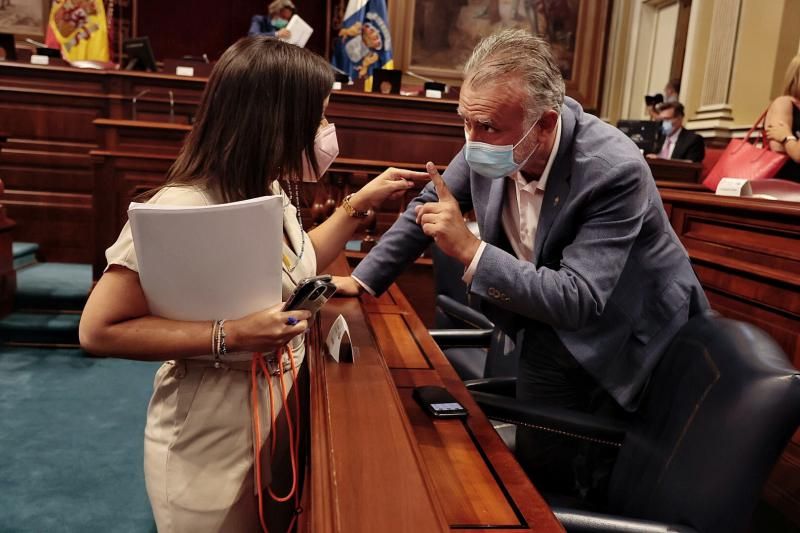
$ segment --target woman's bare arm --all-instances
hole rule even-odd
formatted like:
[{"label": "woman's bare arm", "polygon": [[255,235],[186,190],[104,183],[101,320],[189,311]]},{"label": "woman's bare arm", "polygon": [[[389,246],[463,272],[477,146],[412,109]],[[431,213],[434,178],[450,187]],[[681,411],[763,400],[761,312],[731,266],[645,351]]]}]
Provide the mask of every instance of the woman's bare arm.
[{"label": "woman's bare arm", "polygon": [[[81,346],[89,352],[98,355],[143,360],[164,360],[204,355],[211,353],[212,321],[177,321],[151,316],[137,273],[124,267],[112,265],[97,283],[89,298],[82,314],[79,331]],[[283,313],[274,308],[225,323],[227,351],[269,351],[288,342],[291,338],[306,330],[309,313],[302,311]],[[285,325],[289,316],[293,316],[300,321],[294,326]]]}]

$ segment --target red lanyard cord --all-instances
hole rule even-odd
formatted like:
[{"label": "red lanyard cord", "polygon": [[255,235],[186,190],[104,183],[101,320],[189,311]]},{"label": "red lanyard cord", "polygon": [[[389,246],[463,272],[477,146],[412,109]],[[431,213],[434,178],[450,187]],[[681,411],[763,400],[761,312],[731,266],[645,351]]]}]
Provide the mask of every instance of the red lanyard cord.
[{"label": "red lanyard cord", "polygon": [[[255,437],[255,455],[254,459],[256,488],[258,498],[259,518],[263,532],[268,533],[264,515],[261,467],[261,435],[259,410],[258,369],[265,377],[269,393],[271,420],[271,457],[274,456],[277,440],[277,414],[274,406],[273,389],[271,381],[271,375],[264,361],[263,354],[255,352],[251,361],[251,398],[253,422],[253,429]],[[269,496],[276,502],[285,502],[295,495],[295,509],[299,509],[298,473],[299,433],[299,420],[293,425],[291,414],[287,404],[288,396],[284,382],[283,359],[283,348],[276,354],[283,407],[286,415],[290,450],[290,458],[292,470],[292,486],[286,496],[277,496],[268,485]],[[292,383],[296,386],[297,370],[294,359],[294,353],[291,346],[287,346],[292,373]],[[300,417],[299,394],[295,389],[294,399],[296,416]],[[297,518],[296,511],[288,528],[290,532]]]}]

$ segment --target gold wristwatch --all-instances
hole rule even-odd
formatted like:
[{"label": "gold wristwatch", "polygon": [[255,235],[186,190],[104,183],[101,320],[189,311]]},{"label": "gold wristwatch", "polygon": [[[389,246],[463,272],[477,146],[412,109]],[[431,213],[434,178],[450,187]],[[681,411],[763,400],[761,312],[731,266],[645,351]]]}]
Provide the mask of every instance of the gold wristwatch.
[{"label": "gold wristwatch", "polygon": [[368,215],[368,211],[360,211],[355,209],[350,202],[350,200],[353,195],[352,193],[345,197],[342,201],[341,205],[345,211],[350,217],[357,218],[366,218]]}]

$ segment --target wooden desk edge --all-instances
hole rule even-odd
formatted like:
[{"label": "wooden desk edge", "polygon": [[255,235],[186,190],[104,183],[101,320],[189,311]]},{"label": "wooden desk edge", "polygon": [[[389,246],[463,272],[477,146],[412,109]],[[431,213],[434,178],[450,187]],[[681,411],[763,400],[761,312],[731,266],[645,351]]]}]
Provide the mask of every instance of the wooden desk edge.
[{"label": "wooden desk edge", "polygon": [[[564,531],[552,512],[517,464],[509,470],[507,462],[514,459],[450,366],[444,364],[436,367],[447,387],[473,413],[467,423],[469,430],[477,441],[500,488],[520,515],[525,525],[508,530]],[[319,349],[309,358],[312,392],[312,428],[322,429],[323,433],[312,439],[312,484],[311,488],[313,531],[338,531],[341,523],[335,466],[331,454],[331,421],[326,382],[324,354]],[[442,532],[450,530],[438,496],[433,491],[433,478],[417,441],[414,429],[407,415],[390,370],[383,357],[378,357],[383,378],[390,387],[394,403],[393,409],[400,416],[408,444],[424,480],[428,498],[439,521]],[[437,346],[398,288],[392,285],[391,296],[405,309],[409,319],[409,333],[421,341],[426,350],[439,350]],[[365,319],[373,347],[377,350],[375,335],[362,299],[359,303],[359,312]],[[348,275],[349,269],[342,254],[329,271],[338,275]],[[320,501],[327,492],[335,494],[335,501]],[[316,343],[322,343],[322,330],[318,327]],[[493,446],[485,447],[486,441],[492,441]],[[322,321],[330,322],[332,317],[327,317]],[[359,317],[347,317],[349,322]],[[506,529],[492,528],[498,532]]]}]

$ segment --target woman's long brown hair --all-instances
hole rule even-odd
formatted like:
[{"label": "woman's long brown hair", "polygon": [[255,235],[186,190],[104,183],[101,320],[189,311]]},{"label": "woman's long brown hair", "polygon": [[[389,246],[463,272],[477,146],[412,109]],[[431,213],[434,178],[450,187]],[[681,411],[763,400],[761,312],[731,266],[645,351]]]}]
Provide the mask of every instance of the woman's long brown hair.
[{"label": "woman's long brown hair", "polygon": [[330,93],[334,81],[331,68],[323,58],[309,51],[270,37],[248,37],[239,40],[226,50],[214,67],[203,95],[194,126],[167,175],[165,186],[192,184],[200,185],[219,194],[224,203],[266,195],[273,181],[280,178],[297,179],[302,175],[303,158],[307,156],[314,172],[318,174],[318,165],[314,153],[314,138],[323,114],[323,102]]}]

